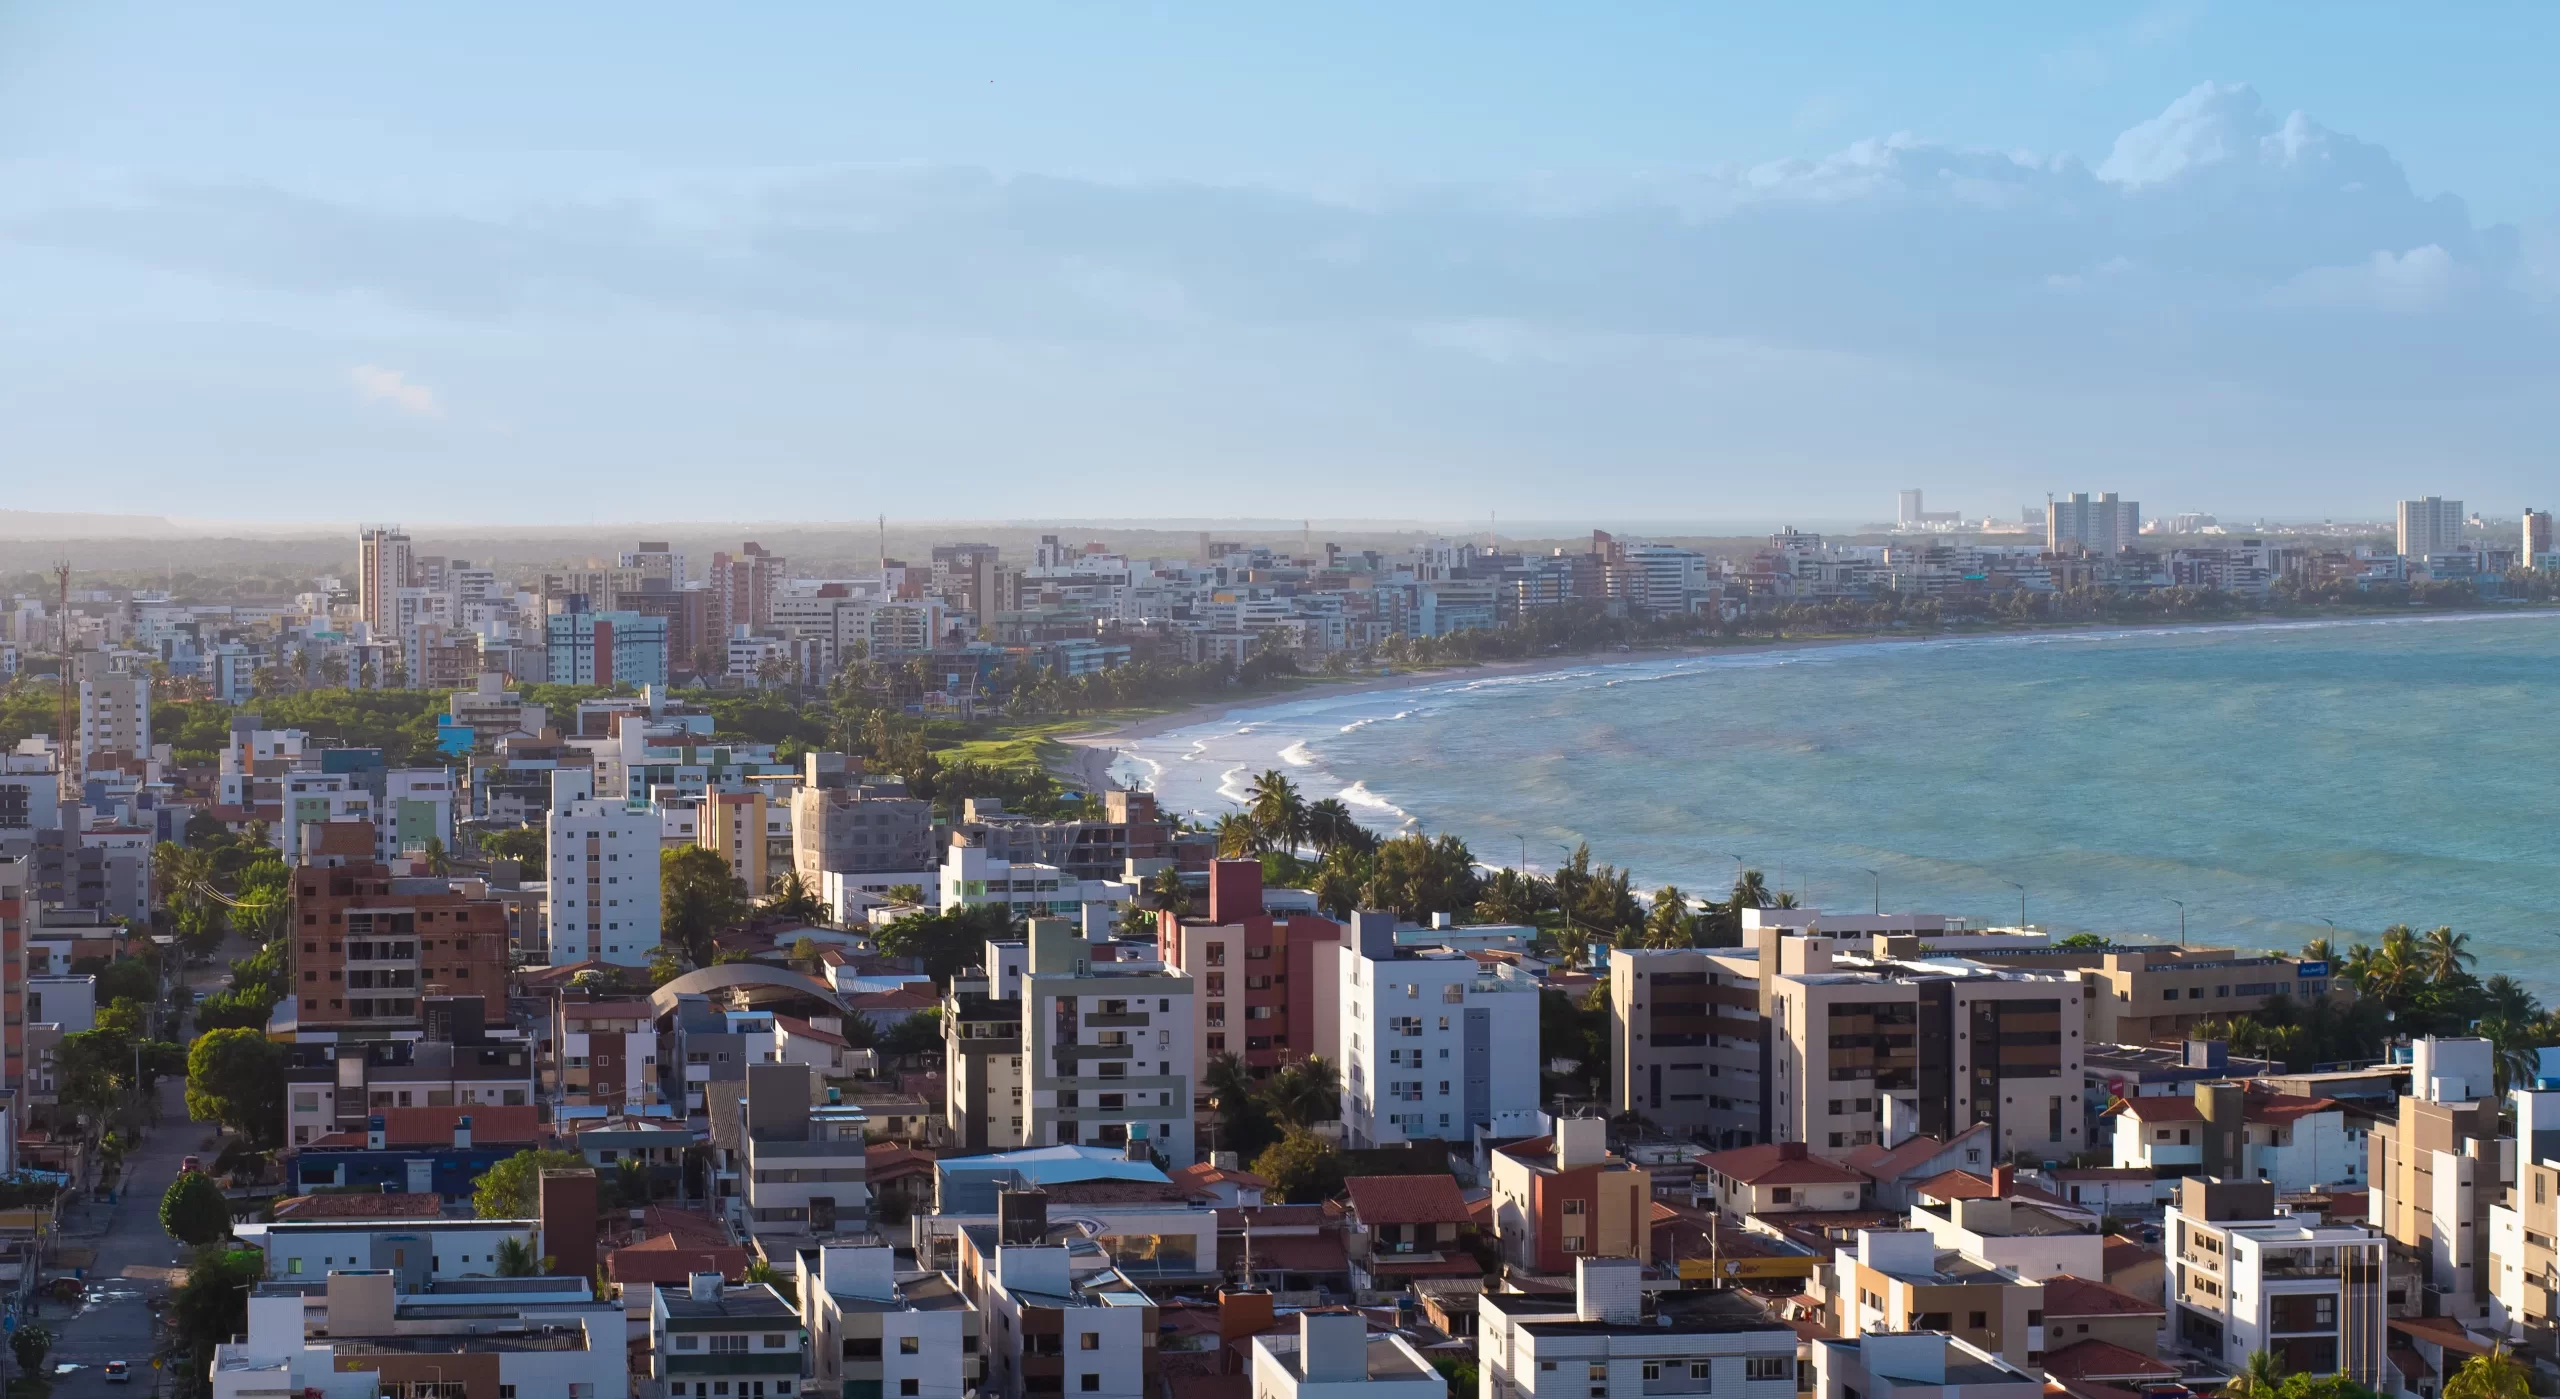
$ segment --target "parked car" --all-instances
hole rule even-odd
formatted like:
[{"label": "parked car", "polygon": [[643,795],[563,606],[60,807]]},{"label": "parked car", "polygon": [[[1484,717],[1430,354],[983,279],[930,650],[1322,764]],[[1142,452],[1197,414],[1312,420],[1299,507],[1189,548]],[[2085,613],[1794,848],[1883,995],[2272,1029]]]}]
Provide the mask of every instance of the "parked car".
[{"label": "parked car", "polygon": [[103,1370],[104,1377],[107,1381],[119,1383],[129,1382],[130,1376],[128,1363],[123,1360],[110,1360],[105,1363]]},{"label": "parked car", "polygon": [[190,1154],[182,1158],[180,1169],[181,1173],[201,1173],[203,1169],[201,1159],[198,1155]]}]

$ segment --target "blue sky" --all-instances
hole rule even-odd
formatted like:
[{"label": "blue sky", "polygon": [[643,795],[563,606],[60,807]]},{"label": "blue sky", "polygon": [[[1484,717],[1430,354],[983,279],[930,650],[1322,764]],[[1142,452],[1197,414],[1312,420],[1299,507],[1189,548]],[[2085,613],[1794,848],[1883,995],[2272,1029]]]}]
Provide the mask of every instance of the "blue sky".
[{"label": "blue sky", "polygon": [[2480,6],[2417,22],[2381,6],[1620,6],[979,7],[637,6],[139,6],[19,3],[0,10],[0,387],[0,453],[32,469],[17,504],[232,517],[547,520],[1304,514],[1874,518],[1901,484],[1929,487],[1935,505],[2007,512],[2049,490],[2120,488],[2157,508],[2310,515],[2376,512],[2405,492],[2541,504],[2551,434],[2560,165],[2538,155],[2560,105],[2543,72],[2560,11]]}]

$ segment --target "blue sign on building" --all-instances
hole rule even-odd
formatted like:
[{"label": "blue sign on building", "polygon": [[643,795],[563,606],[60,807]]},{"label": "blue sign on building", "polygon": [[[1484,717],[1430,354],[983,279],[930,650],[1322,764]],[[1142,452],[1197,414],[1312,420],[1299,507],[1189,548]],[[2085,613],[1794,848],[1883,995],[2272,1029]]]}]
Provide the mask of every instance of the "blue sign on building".
[{"label": "blue sign on building", "polygon": [[2326,978],[2330,975],[2329,964],[2325,961],[2304,961],[2297,964],[2297,977],[2302,978]]}]

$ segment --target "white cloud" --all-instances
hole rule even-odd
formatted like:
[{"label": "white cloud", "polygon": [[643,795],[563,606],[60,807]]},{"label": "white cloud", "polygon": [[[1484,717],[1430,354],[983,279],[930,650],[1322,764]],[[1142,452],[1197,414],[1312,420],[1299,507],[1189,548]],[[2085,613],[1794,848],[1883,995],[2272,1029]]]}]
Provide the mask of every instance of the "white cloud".
[{"label": "white cloud", "polygon": [[410,381],[404,371],[365,363],[350,369],[346,377],[364,402],[387,404],[411,416],[440,417],[444,411],[434,391],[427,386]]},{"label": "white cloud", "polygon": [[2473,275],[2440,246],[2430,244],[2396,255],[2385,249],[2357,265],[2308,269],[2269,293],[2271,303],[2283,306],[2412,314],[2440,310],[2452,304],[2472,282]]}]

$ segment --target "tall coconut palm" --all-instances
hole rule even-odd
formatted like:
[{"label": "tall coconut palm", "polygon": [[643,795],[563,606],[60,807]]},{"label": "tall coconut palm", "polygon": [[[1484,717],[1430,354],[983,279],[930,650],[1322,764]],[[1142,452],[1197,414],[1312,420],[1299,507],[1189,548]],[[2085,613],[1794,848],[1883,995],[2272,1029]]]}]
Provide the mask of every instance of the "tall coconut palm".
[{"label": "tall coconut palm", "polygon": [[2488,977],[2481,988],[2486,1001],[2483,1018],[2499,1018],[2521,1025],[2529,1025],[2543,1016],[2543,1008],[2536,997],[2518,981],[2503,972]]},{"label": "tall coconut palm", "polygon": [[2336,960],[2337,955],[2332,939],[2320,938],[2305,944],[2300,953],[2301,959],[2306,961],[2329,962]]},{"label": "tall coconut palm", "polygon": [[1253,780],[1247,790],[1247,811],[1273,848],[1293,850],[1303,841],[1307,830],[1308,807],[1293,782],[1279,769],[1267,769]]},{"label": "tall coconut palm", "polygon": [[1666,885],[1655,892],[1651,912],[1645,923],[1643,946],[1654,949],[1686,948],[1693,945],[1693,914],[1686,896],[1674,886]]},{"label": "tall coconut palm", "polygon": [[1219,855],[1228,858],[1246,858],[1261,853],[1267,842],[1262,828],[1249,816],[1242,812],[1229,812],[1221,815],[1214,826]]},{"label": "tall coconut palm", "polygon": [[2473,1356],[2447,1378],[2443,1386],[2443,1399],[2528,1399],[2530,1388],[2526,1368],[2500,1343],[2485,1354]]},{"label": "tall coconut palm", "polygon": [[2468,970],[2478,960],[2468,947],[2469,935],[2456,932],[2448,926],[2439,926],[2419,939],[2420,963],[2429,979],[2439,982],[2451,981]]},{"label": "tall coconut palm", "polygon": [[1336,797],[1319,800],[1306,807],[1305,826],[1307,839],[1320,853],[1329,853],[1335,848],[1357,842],[1362,830],[1345,801]]},{"label": "tall coconut palm", "polygon": [[1765,908],[1773,906],[1774,902],[1769,894],[1761,871],[1747,868],[1738,875],[1733,887],[1730,905],[1735,908]]}]

